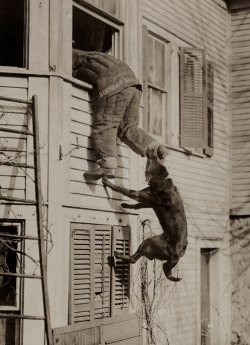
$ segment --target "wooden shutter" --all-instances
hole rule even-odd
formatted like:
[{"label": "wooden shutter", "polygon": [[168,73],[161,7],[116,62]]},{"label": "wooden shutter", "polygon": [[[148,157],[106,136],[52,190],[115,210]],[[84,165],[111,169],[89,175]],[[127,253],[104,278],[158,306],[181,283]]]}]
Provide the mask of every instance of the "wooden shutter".
[{"label": "wooden shutter", "polygon": [[142,42],[143,54],[142,58],[143,62],[143,98],[144,110],[143,123],[143,127],[147,132],[149,129],[149,122],[148,101],[148,78],[149,72],[148,51],[148,30],[147,26],[143,25],[142,28]]},{"label": "wooden shutter", "polygon": [[204,148],[205,146],[206,135],[205,122],[205,104],[204,100],[205,95],[204,72],[205,53],[203,49],[191,48],[181,48],[180,55],[180,108],[181,114],[180,125],[180,146],[185,148]]},{"label": "wooden shutter", "polygon": [[[117,259],[115,266],[112,273],[112,316],[118,315],[129,312],[129,308],[130,272],[130,264],[126,263],[121,260]],[[130,227],[123,227],[113,226],[112,243],[112,255],[114,255],[114,251],[117,251],[125,255],[130,255]]]},{"label": "wooden shutter", "polygon": [[110,300],[111,278],[111,269],[108,263],[108,258],[111,253],[111,227],[102,225],[103,226],[96,226],[95,233],[95,250],[94,257],[95,261],[94,280],[94,299],[95,297],[94,306],[94,318],[98,319],[110,316]]},{"label": "wooden shutter", "polygon": [[206,133],[206,146],[204,150],[204,153],[209,156],[212,156],[213,152],[213,143],[214,129],[214,125],[213,120],[214,122],[213,105],[213,98],[214,90],[213,86],[214,74],[214,67],[212,63],[208,61],[206,63],[206,124],[207,128]]},{"label": "wooden shutter", "polygon": [[70,266],[71,270],[71,280],[69,318],[71,324],[74,323],[92,320],[93,308],[93,294],[92,290],[93,284],[93,276],[92,272],[93,268],[93,254],[92,256],[94,245],[94,227],[91,225],[72,223],[71,226],[71,262]]}]

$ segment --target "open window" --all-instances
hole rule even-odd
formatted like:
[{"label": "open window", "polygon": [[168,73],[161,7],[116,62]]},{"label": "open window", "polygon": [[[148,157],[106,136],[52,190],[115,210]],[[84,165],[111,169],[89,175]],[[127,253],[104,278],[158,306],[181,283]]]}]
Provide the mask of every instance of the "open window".
[{"label": "open window", "polygon": [[[0,223],[0,312],[14,314],[20,314],[21,306],[21,295],[22,285],[19,278],[14,276],[8,276],[8,273],[19,273],[22,264],[20,255],[21,245],[20,241],[11,236],[20,234],[20,224]],[[0,318],[0,341],[1,345],[19,345],[20,338],[21,320],[13,318]]]},{"label": "open window", "polygon": [[120,59],[120,49],[119,38],[120,26],[116,22],[111,20],[113,18],[107,19],[106,15],[99,10],[97,12],[93,6],[92,10],[91,10],[80,5],[75,1],[73,4],[73,35],[72,39],[73,43],[73,48],[80,50],[87,51],[95,51],[112,54],[112,55]]},{"label": "open window", "polygon": [[0,66],[4,66],[25,67],[26,63],[26,0],[0,0],[0,5]]},{"label": "open window", "polygon": [[69,323],[72,324],[85,321],[87,322],[128,313],[129,309],[129,284],[130,268],[128,263],[124,263],[120,260],[112,260],[113,254],[116,250],[126,255],[130,253],[130,229],[126,227],[103,225],[96,225],[72,223],[71,226],[70,285],[69,316]]}]

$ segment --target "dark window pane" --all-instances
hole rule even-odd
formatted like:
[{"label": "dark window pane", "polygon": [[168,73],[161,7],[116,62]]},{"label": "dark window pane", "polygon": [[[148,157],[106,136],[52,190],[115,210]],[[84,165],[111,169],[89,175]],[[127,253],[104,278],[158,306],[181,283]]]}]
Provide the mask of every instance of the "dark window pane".
[{"label": "dark window pane", "polygon": [[0,65],[5,66],[9,66],[24,67],[24,28],[25,6],[25,0],[1,0],[0,3]]},{"label": "dark window pane", "polygon": [[[7,272],[16,273],[17,259],[17,255],[15,251],[17,250],[17,242],[7,237],[0,237],[0,272],[6,273]],[[16,277],[0,276],[0,306],[17,306],[17,293],[16,289],[17,289]],[[0,232],[7,235],[10,234],[17,234],[17,227],[13,226],[0,226]]]},{"label": "dark window pane", "polygon": [[73,5],[73,40],[74,48],[87,51],[95,51],[106,52],[110,50],[112,46],[112,37],[114,30],[111,26],[105,23],[86,13]]}]

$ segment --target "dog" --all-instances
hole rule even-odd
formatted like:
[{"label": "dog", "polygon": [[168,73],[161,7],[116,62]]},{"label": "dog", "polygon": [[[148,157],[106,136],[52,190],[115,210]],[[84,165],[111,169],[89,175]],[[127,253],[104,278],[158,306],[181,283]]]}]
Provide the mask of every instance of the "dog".
[{"label": "dog", "polygon": [[185,253],[187,246],[187,222],[183,202],[181,197],[169,174],[166,167],[162,163],[154,154],[153,150],[148,150],[147,155],[147,161],[145,174],[149,187],[138,191],[130,190],[120,186],[115,185],[109,181],[107,177],[103,176],[102,181],[105,187],[109,187],[114,191],[118,192],[138,202],[137,204],[133,204],[122,203],[121,206],[127,209],[132,209],[153,208],[156,215],[163,230],[163,234],[148,238],[141,243],[135,253],[129,257],[118,252],[114,252],[115,257],[125,262],[134,263],[141,257],[144,256],[150,260],[157,259],[163,261],[167,261],[163,265],[163,270],[165,275],[170,281],[177,282],[182,279],[172,275],[172,270],[177,264],[179,260]]}]

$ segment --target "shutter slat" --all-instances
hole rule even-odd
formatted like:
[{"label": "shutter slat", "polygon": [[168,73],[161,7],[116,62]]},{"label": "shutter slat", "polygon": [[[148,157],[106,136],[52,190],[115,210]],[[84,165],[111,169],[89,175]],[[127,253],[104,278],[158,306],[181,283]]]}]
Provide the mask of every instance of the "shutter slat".
[{"label": "shutter slat", "polygon": [[70,322],[74,323],[86,321],[91,321],[92,296],[91,291],[92,280],[91,265],[91,254],[90,256],[92,242],[91,237],[91,230],[93,233],[93,226],[89,225],[71,223],[71,261],[70,265],[71,269],[71,285],[70,312]]},{"label": "shutter slat", "polygon": [[94,304],[94,318],[97,319],[110,316],[110,289],[111,273],[111,269],[108,263],[108,256],[110,256],[111,250],[111,226],[97,226],[95,230],[95,270],[94,274],[95,278],[94,283],[94,289],[96,296]]},{"label": "shutter slat", "polygon": [[191,48],[181,48],[180,55],[180,86],[181,108],[180,146],[186,148],[205,148],[205,105],[204,98],[205,94],[204,79],[204,65],[205,57],[203,49]]},{"label": "shutter slat", "polygon": [[[128,312],[129,302],[129,295],[130,273],[130,264],[126,263],[121,260],[117,259],[115,267],[113,268],[112,285],[112,316],[117,315],[123,314]],[[112,250],[112,256],[115,250],[125,255],[130,255],[130,227],[113,227]]]},{"label": "shutter slat", "polygon": [[204,153],[209,156],[213,156],[213,145],[214,127],[214,123],[213,116],[214,118],[213,109],[213,97],[214,89],[213,85],[214,71],[214,66],[211,62],[207,61],[206,66],[206,106],[207,104],[206,111],[206,128],[207,126],[206,135],[206,146],[204,150]]}]

